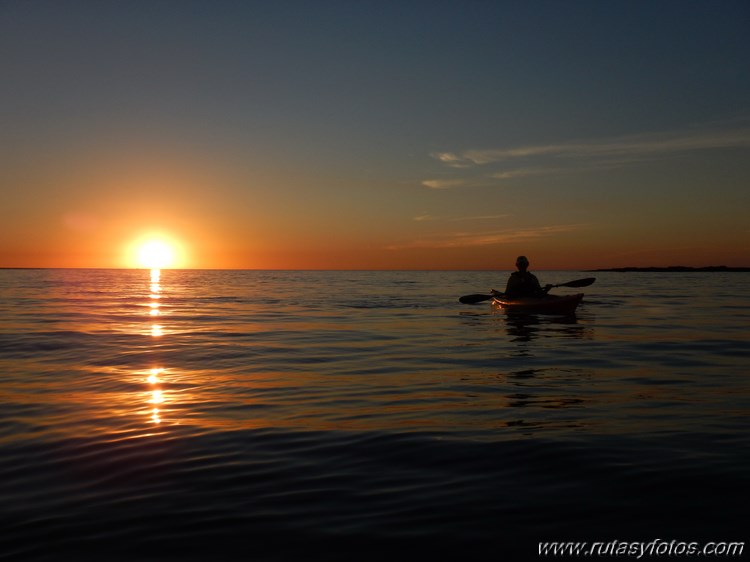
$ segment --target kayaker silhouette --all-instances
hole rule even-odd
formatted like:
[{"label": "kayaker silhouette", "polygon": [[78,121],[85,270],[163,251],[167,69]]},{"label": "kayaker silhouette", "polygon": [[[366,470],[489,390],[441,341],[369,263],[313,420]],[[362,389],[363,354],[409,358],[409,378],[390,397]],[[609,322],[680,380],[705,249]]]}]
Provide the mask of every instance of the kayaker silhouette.
[{"label": "kayaker silhouette", "polygon": [[507,282],[505,293],[505,297],[544,297],[553,285],[547,285],[543,288],[540,284],[536,276],[528,271],[529,261],[525,256],[519,256],[516,261],[516,266],[518,271],[512,273]]}]

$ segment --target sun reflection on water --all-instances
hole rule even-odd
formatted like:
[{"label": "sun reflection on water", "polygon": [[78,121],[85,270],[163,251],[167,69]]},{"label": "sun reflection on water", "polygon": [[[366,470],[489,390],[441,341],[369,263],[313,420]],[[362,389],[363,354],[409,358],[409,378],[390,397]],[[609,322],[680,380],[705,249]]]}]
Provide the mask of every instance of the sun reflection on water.
[{"label": "sun reflection on water", "polygon": [[147,379],[147,382],[151,384],[156,384],[160,382],[159,375],[160,374],[165,370],[161,368],[153,368],[155,369],[151,369],[150,374]]},{"label": "sun reflection on water", "polygon": [[[161,289],[161,285],[160,281],[161,277],[161,273],[159,269],[151,269],[150,274],[151,281],[150,290],[149,315],[152,317],[156,317],[161,314],[160,307]],[[154,337],[159,337],[163,335],[163,331],[161,326],[157,324],[153,324],[151,327],[151,335]]]},{"label": "sun reflection on water", "polygon": [[161,380],[159,376],[164,372],[164,368],[152,368],[147,378],[147,382],[151,385],[149,404],[151,408],[149,412],[151,422],[155,424],[161,424],[160,410],[158,406],[164,402],[164,394],[160,387]]},{"label": "sun reflection on water", "polygon": [[[161,387],[162,383],[161,375],[166,371],[163,367],[153,367],[148,373],[146,380],[149,386],[148,397],[147,402],[148,406],[147,413],[152,424],[160,424],[162,420],[160,407],[166,402],[164,392]],[[150,290],[148,306],[149,312],[149,316],[153,318],[161,315],[160,309],[162,288],[161,283],[161,271],[153,268],[150,272]],[[151,325],[151,336],[155,338],[163,336],[164,332],[162,326],[155,323]]]}]

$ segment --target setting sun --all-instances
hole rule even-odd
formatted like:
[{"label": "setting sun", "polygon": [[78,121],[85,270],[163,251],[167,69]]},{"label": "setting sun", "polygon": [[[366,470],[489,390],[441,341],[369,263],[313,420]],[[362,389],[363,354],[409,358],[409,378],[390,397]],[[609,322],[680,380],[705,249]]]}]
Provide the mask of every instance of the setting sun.
[{"label": "setting sun", "polygon": [[153,270],[184,267],[184,253],[181,245],[172,239],[164,236],[149,236],[141,238],[131,244],[127,253],[128,257],[127,260],[131,267],[147,268]]},{"label": "setting sun", "polygon": [[155,240],[144,243],[138,250],[138,261],[140,265],[147,268],[158,269],[170,267],[174,261],[174,253],[171,247],[167,244],[159,240]]}]

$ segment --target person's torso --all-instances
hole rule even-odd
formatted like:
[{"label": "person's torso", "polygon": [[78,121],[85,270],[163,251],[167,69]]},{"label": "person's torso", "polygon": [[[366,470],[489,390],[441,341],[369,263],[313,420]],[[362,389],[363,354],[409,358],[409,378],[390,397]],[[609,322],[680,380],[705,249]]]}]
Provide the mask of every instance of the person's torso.
[{"label": "person's torso", "polygon": [[511,283],[508,292],[515,296],[531,296],[535,294],[539,291],[539,284],[537,278],[529,272],[523,272],[517,271],[512,273],[511,278]]}]

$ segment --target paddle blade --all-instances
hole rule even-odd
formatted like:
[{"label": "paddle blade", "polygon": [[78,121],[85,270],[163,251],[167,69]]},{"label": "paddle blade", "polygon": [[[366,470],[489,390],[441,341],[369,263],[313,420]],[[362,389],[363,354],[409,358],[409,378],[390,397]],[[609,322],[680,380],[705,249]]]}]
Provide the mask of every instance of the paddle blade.
[{"label": "paddle blade", "polygon": [[459,298],[459,302],[466,304],[474,304],[488,300],[492,299],[494,295],[480,294],[474,294],[470,295],[466,295]]},{"label": "paddle blade", "polygon": [[554,285],[560,287],[571,287],[575,288],[588,286],[594,283],[596,279],[594,276],[590,278],[586,278],[572,281],[565,283]]}]

